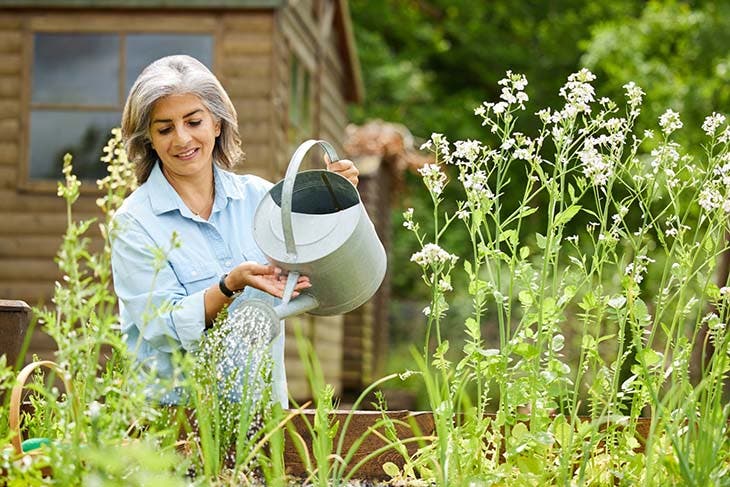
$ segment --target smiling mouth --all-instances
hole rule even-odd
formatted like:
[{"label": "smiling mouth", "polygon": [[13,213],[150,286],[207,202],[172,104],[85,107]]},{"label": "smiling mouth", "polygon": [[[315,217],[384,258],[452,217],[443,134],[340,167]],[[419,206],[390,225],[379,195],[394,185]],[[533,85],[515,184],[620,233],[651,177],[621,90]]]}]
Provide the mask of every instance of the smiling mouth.
[{"label": "smiling mouth", "polygon": [[182,159],[188,159],[194,156],[198,150],[197,148],[194,148],[187,151],[177,154],[176,157]]}]

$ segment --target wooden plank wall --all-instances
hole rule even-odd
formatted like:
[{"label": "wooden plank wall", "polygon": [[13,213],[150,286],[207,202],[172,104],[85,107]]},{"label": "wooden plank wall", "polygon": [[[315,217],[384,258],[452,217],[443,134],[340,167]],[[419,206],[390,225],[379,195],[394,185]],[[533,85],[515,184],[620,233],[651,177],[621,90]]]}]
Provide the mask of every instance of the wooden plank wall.
[{"label": "wooden plank wall", "polygon": [[[53,259],[66,225],[64,202],[52,192],[25,192],[18,186],[18,175],[24,155],[23,138],[28,132],[24,93],[32,53],[24,47],[31,35],[24,27],[38,27],[56,31],[115,31],[130,25],[137,31],[208,32],[213,34],[215,43],[214,67],[238,111],[240,128],[246,159],[238,171],[256,174],[271,180],[277,180],[282,176],[290,157],[287,137],[289,82],[289,64],[293,49],[306,63],[312,73],[318,65],[326,65],[318,93],[322,93],[318,136],[333,142],[341,151],[346,121],[346,108],[343,70],[335,48],[336,36],[334,30],[325,49],[316,50],[316,28],[311,1],[301,1],[276,13],[268,11],[186,12],[79,12],[40,14],[33,11],[3,11],[0,17],[0,222],[0,298],[23,300],[32,305],[50,298],[54,281],[60,277]],[[313,340],[328,382],[340,391],[343,335],[343,317],[321,318],[302,317],[298,319],[305,334]],[[291,393],[297,398],[307,398],[310,394],[296,349],[292,326],[288,326],[287,368]],[[80,198],[76,206],[76,216],[81,219],[99,215],[94,204],[97,195],[92,191]],[[52,342],[39,335],[31,343],[31,351],[45,357],[52,356]],[[326,52],[326,60],[317,61],[316,52]]]}]

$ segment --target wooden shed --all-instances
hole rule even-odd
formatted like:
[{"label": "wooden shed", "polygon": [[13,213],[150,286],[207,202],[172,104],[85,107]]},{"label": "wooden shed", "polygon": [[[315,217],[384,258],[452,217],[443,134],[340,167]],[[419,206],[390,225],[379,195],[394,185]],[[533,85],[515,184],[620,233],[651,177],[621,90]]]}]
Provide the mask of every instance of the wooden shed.
[{"label": "wooden shed", "polygon": [[[53,259],[65,227],[65,207],[55,193],[63,152],[73,152],[76,170],[84,180],[83,194],[76,206],[78,218],[96,216],[95,180],[105,172],[98,159],[111,127],[118,126],[124,98],[137,74],[149,62],[164,55],[179,53],[192,54],[210,67],[221,80],[237,108],[246,159],[240,170],[275,180],[280,179],[295,145],[311,137],[327,139],[342,152],[347,122],[347,104],[360,101],[363,90],[346,0],[0,0],[0,245],[0,298],[37,303],[49,300],[58,271]],[[313,341],[329,382],[341,391],[344,335],[343,316],[323,318],[300,318]],[[294,340],[288,340],[287,351],[289,386],[294,397],[303,398],[309,394],[296,355]],[[53,348],[49,340],[38,336],[33,339],[31,352],[48,356]]]}]

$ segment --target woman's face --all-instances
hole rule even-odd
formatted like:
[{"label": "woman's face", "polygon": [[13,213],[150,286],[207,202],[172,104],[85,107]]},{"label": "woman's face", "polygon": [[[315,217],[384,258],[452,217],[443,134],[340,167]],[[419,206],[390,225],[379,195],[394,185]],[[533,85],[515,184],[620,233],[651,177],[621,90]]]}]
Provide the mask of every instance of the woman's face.
[{"label": "woman's face", "polygon": [[181,94],[163,97],[154,104],[151,115],[150,136],[152,145],[162,163],[165,173],[171,176],[182,177],[195,176],[212,169],[212,156],[216,137],[220,135],[221,125],[213,116],[198,97],[193,94]]}]

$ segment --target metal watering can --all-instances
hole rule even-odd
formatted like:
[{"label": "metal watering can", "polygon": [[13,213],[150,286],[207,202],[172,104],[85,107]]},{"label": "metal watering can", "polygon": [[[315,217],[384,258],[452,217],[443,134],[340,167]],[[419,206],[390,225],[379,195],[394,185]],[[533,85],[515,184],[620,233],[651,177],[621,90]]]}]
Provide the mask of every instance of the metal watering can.
[{"label": "metal watering can", "polygon": [[[304,156],[314,145],[319,145],[333,162],[339,159],[333,147],[323,140],[308,140],[299,146],[292,156],[284,179],[272,187],[257,207],[254,217],[254,239],[269,261],[289,272],[282,303],[269,311],[272,320],[307,312],[314,315],[334,315],[349,312],[363,304],[374,295],[382,282],[386,271],[386,254],[356,189],[346,178],[326,170],[313,170],[298,172]],[[312,286],[290,300],[295,285],[300,274],[309,276]]]}]

